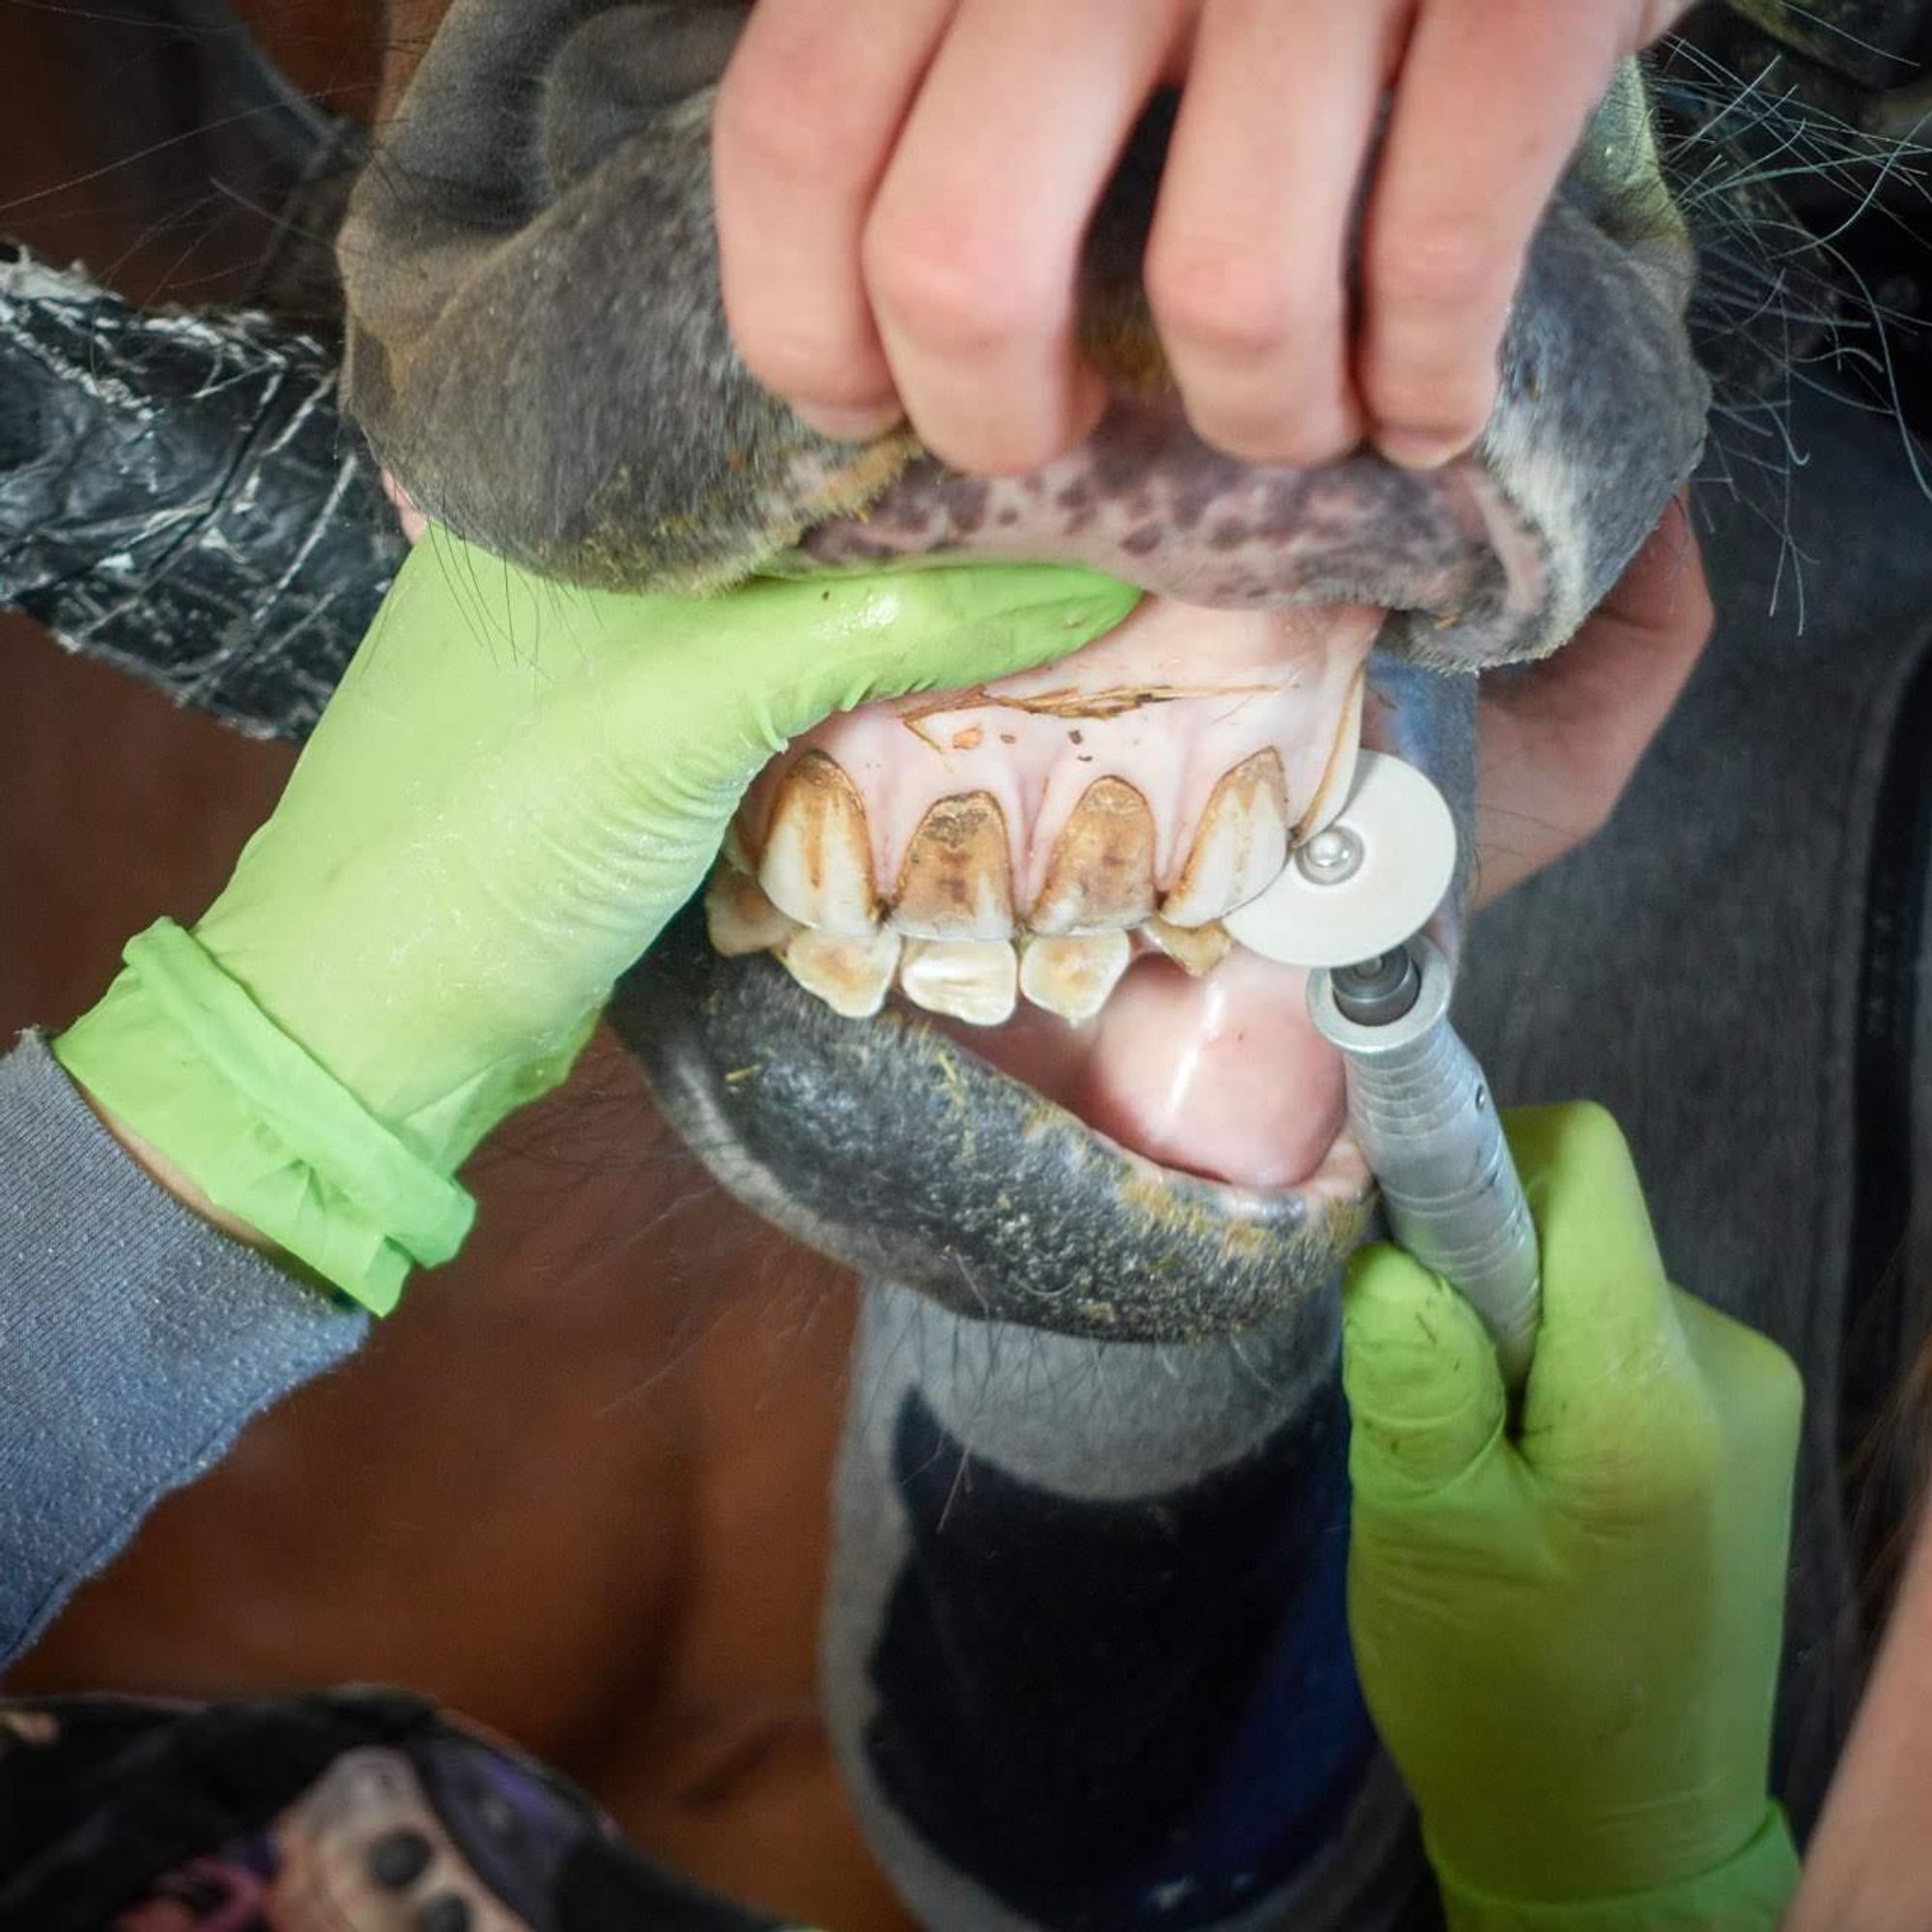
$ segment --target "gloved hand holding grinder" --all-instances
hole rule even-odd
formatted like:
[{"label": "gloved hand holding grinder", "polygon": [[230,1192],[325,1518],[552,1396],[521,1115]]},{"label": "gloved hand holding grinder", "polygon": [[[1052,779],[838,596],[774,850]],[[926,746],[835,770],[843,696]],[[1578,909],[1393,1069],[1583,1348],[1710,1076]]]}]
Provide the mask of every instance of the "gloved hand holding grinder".
[{"label": "gloved hand holding grinder", "polygon": [[1356,1257],[1344,1289],[1345,1385],[1352,1415],[1350,1621],[1358,1668],[1375,1722],[1415,1798],[1453,1932],[1770,1932],[1792,1896],[1798,1866],[1788,1831],[1767,1793],[1802,1394],[1796,1368],[1775,1345],[1667,1283],[1632,1158],[1612,1119],[1592,1105],[1519,1111],[1507,1123],[1542,1245],[1543,1323],[1514,1420],[1491,1341],[1469,1304],[1400,1250],[1377,1246]]},{"label": "gloved hand holding grinder", "polygon": [[191,934],[164,922],[128,944],[128,967],[99,1005],[53,1043],[56,1055],[160,1178],[263,1236],[377,1313],[392,1308],[411,1264],[449,1259],[468,1232],[472,1205],[452,1175],[501,1119],[562,1080],[615,984],[704,878],[746,787],[765,762],[828,713],[884,696],[976,684],[1064,655],[1117,625],[1139,599],[1133,588],[1080,571],[1030,566],[917,570],[861,580],[764,581],[709,603],[581,592],[535,580],[440,532],[416,547],[305,750],[282,800]]}]

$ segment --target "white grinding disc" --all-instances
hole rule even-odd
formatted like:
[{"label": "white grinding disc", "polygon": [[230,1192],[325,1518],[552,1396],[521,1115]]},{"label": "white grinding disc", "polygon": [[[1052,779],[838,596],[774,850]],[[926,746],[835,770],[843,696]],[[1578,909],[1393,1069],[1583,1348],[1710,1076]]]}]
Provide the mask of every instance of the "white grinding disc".
[{"label": "white grinding disc", "polygon": [[1309,968],[1335,968],[1376,958],[1417,933],[1440,904],[1454,878],[1457,851],[1456,825],[1444,797],[1421,772],[1394,757],[1362,750],[1351,795],[1331,825],[1359,842],[1359,864],[1348,877],[1328,882],[1312,877],[1296,854],[1272,885],[1250,903],[1225,916],[1223,923],[1239,945],[1279,963]]}]

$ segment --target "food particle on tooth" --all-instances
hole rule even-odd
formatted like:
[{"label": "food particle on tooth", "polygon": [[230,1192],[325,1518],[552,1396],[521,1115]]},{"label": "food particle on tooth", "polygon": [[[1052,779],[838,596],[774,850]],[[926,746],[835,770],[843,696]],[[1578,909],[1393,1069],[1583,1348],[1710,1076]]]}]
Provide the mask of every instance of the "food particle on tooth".
[{"label": "food particle on tooth", "polygon": [[908,999],[921,1009],[978,1026],[999,1026],[1011,1017],[1017,1003],[1018,965],[1013,945],[1005,941],[957,942],[912,940],[905,943],[898,982]]}]

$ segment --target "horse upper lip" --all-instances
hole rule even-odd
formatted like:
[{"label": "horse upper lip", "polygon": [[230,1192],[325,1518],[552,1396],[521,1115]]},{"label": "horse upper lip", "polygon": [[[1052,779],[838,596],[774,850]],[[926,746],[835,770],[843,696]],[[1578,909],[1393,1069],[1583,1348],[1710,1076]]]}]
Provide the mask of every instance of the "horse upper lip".
[{"label": "horse upper lip", "polygon": [[1306,470],[1246,464],[1210,449],[1193,433],[1174,398],[1120,398],[1087,442],[1032,476],[997,480],[964,477],[926,458],[916,459],[858,511],[818,522],[801,537],[794,560],[825,566],[875,565],[916,555],[1076,563],[1104,570],[1183,603],[1225,608],[1369,603],[1390,611],[1383,645],[1445,666],[1499,662],[1546,649],[1543,623],[1549,596],[1548,547],[1478,453],[1428,474],[1406,470],[1364,449]]}]

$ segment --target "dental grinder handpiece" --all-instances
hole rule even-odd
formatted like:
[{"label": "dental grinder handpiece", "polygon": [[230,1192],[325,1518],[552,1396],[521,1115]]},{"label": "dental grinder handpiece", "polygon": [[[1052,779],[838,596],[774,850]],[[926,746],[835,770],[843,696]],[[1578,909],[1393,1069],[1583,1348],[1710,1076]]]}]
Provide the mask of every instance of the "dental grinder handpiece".
[{"label": "dental grinder handpiece", "polygon": [[1372,960],[1310,974],[1309,1004],[1315,1026],[1344,1056],[1350,1125],[1378,1181],[1390,1229],[1397,1243],[1464,1294],[1487,1325],[1495,1343],[1505,1384],[1519,1391],[1529,1370],[1540,1315],[1540,1256],[1527,1201],[1482,1068],[1451,1027],[1448,1015],[1452,975],[1441,951],[1420,935]]}]

